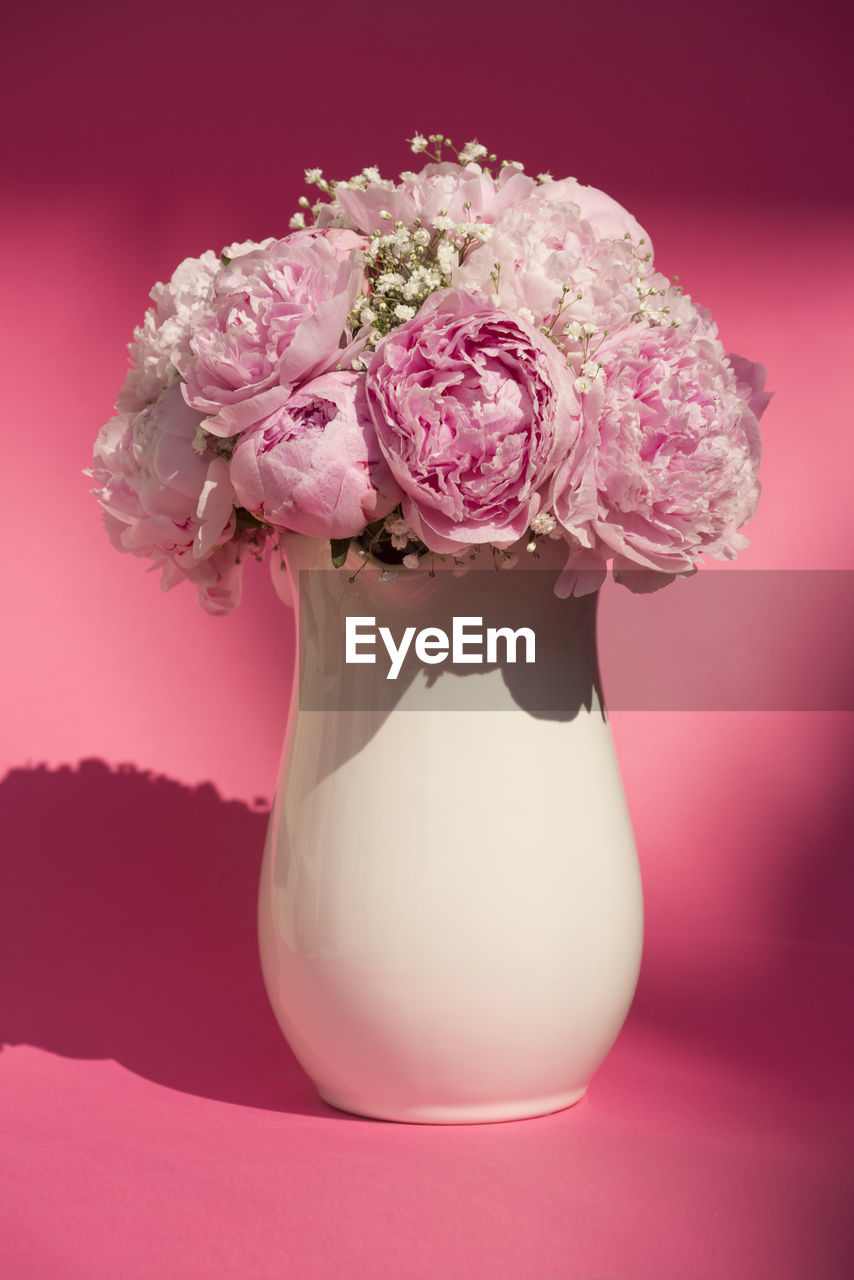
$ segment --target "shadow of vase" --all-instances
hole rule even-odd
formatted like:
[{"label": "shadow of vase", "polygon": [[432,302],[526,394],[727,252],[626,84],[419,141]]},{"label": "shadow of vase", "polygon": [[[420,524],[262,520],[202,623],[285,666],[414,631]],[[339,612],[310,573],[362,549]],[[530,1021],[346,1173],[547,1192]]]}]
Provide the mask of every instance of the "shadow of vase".
[{"label": "shadow of vase", "polygon": [[0,1045],[30,1044],[67,1057],[114,1059],[142,1077],[178,1090],[240,1105],[317,1115],[333,1114],[317,1097],[278,1029],[263,987],[257,947],[257,891],[268,812],[221,799],[210,783],[193,788],[122,765],[113,770],[99,760],[86,760],[76,768],[13,768],[0,783],[0,828],[5,834],[0,862]]}]

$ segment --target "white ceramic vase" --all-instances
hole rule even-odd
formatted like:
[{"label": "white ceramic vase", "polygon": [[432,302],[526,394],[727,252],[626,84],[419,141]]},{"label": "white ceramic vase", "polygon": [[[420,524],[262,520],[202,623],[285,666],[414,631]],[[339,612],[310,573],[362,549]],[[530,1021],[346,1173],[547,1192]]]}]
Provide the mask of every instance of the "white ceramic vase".
[{"label": "white ceramic vase", "polygon": [[329,570],[329,544],[292,536],[285,547],[303,645],[263,865],[259,914],[261,959],[269,997],[286,1038],[325,1101],[345,1111],[388,1120],[441,1124],[503,1121],[554,1112],[579,1101],[623,1025],[636,986],[642,943],[642,900],[636,851],[609,725],[601,705],[595,661],[595,597],[557,601],[541,575],[527,575],[545,605],[537,623],[537,652],[555,658],[551,670],[470,665],[463,671],[421,666],[392,683],[382,648],[375,663],[343,668],[343,614],[399,616],[401,626],[438,602],[447,610],[500,618],[506,603],[508,572],[476,572],[466,578],[403,571],[393,583],[380,583],[377,568]]}]

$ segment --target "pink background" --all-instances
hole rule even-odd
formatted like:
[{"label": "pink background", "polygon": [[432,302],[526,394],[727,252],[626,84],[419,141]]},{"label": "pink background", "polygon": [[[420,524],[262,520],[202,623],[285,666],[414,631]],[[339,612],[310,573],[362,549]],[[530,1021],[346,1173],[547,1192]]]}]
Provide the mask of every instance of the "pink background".
[{"label": "pink background", "polygon": [[[616,712],[612,718],[646,883],[647,943],[639,994],[625,1031],[581,1106],[551,1118],[483,1128],[409,1128],[347,1118],[321,1105],[278,1034],[261,988],[253,934],[257,870],[283,729],[292,647],[290,624],[262,569],[251,565],[242,610],[226,621],[203,616],[187,588],[161,596],[156,577],[110,548],[81,470],[124,375],[125,347],[151,287],[183,257],[237,239],[284,233],[309,164],[343,177],[371,162],[392,173],[413,163],[403,139],[417,129],[480,138],[501,155],[604,187],[651,229],[660,265],[714,312],[728,347],[767,364],[776,397],[764,421],[763,500],[743,567],[851,569],[852,168],[841,135],[851,104],[851,23],[840,5],[720,4],[701,13],[681,4],[429,6],[152,3],[140,9],[87,0],[79,7],[36,2],[5,21],[2,44],[7,149],[3,159],[3,510],[12,545],[4,561],[0,770],[0,1274],[7,1278],[294,1277],[300,1280],[478,1280],[842,1278],[851,1274],[852,714],[840,712]],[[800,688],[825,661],[825,631],[792,599],[782,646],[768,645],[767,664],[786,663]],[[611,594],[602,607],[604,677],[629,640],[632,613]]]}]

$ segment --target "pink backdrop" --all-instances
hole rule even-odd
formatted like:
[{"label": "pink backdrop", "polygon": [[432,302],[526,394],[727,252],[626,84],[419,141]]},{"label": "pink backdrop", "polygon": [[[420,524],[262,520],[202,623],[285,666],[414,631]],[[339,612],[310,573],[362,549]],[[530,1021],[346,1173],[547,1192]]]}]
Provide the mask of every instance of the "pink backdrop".
[{"label": "pink backdrop", "polygon": [[[201,614],[188,587],[162,596],[156,577],[110,548],[81,470],[124,375],[125,347],[152,285],[190,253],[285,231],[308,164],[345,176],[372,162],[391,173],[412,163],[403,139],[417,129],[481,138],[502,155],[599,185],[624,202],[652,232],[660,265],[714,312],[728,347],[767,364],[776,397],[764,421],[763,499],[742,567],[851,570],[852,171],[839,135],[851,107],[850,22],[839,5],[721,4],[699,14],[690,6],[429,6],[233,6],[154,0],[142,10],[87,0],[77,7],[37,1],[5,22],[2,45],[7,150],[3,162],[3,509],[13,545],[5,563],[0,762],[0,1274],[11,1277],[265,1277],[445,1280],[843,1278],[854,1270],[848,1207],[851,1185],[851,712],[615,712],[614,727],[643,868],[648,938],[638,999],[620,1041],[580,1107],[544,1120],[457,1130],[408,1128],[342,1117],[321,1105],[279,1036],[263,995],[255,952],[254,900],[265,818],[278,762],[292,654],[289,617],[275,600],[264,569],[251,565],[242,610],[226,621]],[[802,689],[824,668],[832,609],[815,621],[795,594],[764,659]],[[611,594],[603,605],[604,678],[619,662],[633,613]]]}]

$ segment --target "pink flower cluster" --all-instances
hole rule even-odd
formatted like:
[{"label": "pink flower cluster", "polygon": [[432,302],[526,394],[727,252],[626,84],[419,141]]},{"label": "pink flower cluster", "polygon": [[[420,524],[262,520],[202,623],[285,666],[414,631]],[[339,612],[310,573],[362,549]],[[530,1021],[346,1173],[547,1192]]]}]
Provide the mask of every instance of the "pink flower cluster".
[{"label": "pink flower cluster", "polygon": [[[741,531],[758,504],[759,418],[768,401],[762,367],[724,352],[711,317],[654,268],[648,235],[610,196],[570,179],[530,178],[517,163],[494,168],[479,145],[468,144],[453,163],[442,159],[440,138],[434,162],[389,183],[373,168],[339,184],[307,171],[321,198],[291,219],[292,233],[260,243],[246,242],[181,263],[168,285],[159,284],[131,347],[133,364],[113,417],[99,432],[91,472],[113,544],[162,566],[164,588],[188,578],[207,611],[228,614],[240,600],[241,560],[291,532],[360,546],[380,559],[414,568],[427,553],[454,556],[482,546],[509,562],[515,543],[535,552],[541,538],[562,539],[568,548],[558,594],[589,590],[602,580],[608,564],[631,585],[631,570],[644,570],[645,588],[694,570],[701,556],[730,559],[747,543]],[[413,151],[426,151],[427,140],[416,134]]]}]

